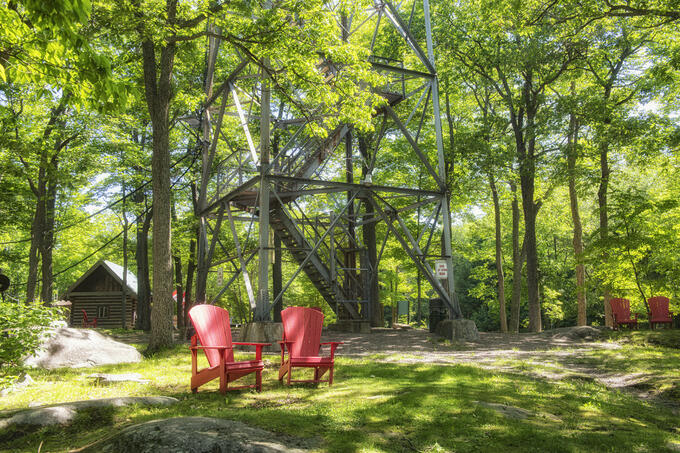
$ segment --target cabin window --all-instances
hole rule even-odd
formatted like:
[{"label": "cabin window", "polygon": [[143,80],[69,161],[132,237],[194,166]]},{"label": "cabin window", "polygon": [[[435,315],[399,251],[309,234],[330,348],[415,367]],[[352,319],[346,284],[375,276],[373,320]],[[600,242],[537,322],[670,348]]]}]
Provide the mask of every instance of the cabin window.
[{"label": "cabin window", "polygon": [[97,309],[97,318],[101,319],[104,318],[109,318],[110,308],[109,306],[98,306]]}]

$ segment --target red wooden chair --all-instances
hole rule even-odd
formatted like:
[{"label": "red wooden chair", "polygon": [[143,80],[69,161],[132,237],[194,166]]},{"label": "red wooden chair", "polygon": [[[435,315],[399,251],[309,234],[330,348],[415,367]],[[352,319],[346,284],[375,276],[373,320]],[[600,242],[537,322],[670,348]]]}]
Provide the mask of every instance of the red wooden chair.
[{"label": "red wooden chair", "polygon": [[628,327],[637,329],[638,319],[639,313],[634,313],[634,318],[631,318],[630,307],[630,303],[628,299],[622,298],[610,298],[610,304],[614,321],[614,329],[618,329],[620,325],[627,325]]},{"label": "red wooden chair", "polygon": [[[280,343],[281,347],[281,363],[279,374],[280,382],[287,375],[287,384],[294,382],[309,382],[313,383],[326,382],[331,386],[333,382],[335,349],[343,342],[320,342],[324,316],[322,312],[318,309],[302,307],[289,307],[281,312],[284,332],[283,339]],[[314,368],[314,380],[291,380],[293,367]],[[321,345],[330,345],[330,356],[320,356]],[[326,372],[329,372],[328,379],[321,379]],[[289,354],[286,360],[286,349]]]},{"label": "red wooden chair", "polygon": [[650,310],[649,318],[650,328],[654,330],[655,324],[663,324],[665,323],[672,327],[673,317],[673,312],[669,310],[669,298],[662,296],[657,296],[648,298],[648,303]]},{"label": "red wooden chair", "polygon": [[82,328],[91,327],[97,328],[97,319],[98,318],[94,317],[91,319],[88,318],[86,310],[82,309]]},{"label": "red wooden chair", "polygon": [[[219,391],[224,394],[228,390],[247,388],[256,388],[258,392],[262,389],[262,372],[264,365],[261,359],[262,347],[270,345],[266,343],[250,343],[232,342],[230,320],[228,311],[216,306],[204,304],[194,306],[189,312],[189,316],[197,333],[191,337],[192,368],[191,385],[192,392],[196,393],[199,386],[219,377]],[[234,345],[256,346],[255,360],[235,362],[233,350]],[[253,385],[246,385],[228,388],[228,384],[251,373],[255,373],[257,382]],[[197,353],[202,348],[208,360],[209,366],[201,370],[197,370]]]}]

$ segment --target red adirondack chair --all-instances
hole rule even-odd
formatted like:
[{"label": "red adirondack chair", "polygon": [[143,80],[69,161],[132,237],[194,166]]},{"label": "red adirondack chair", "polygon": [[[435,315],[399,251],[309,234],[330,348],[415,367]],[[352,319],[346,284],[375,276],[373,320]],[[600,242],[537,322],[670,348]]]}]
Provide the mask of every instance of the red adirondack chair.
[{"label": "red adirondack chair", "polygon": [[98,318],[94,317],[91,319],[88,318],[86,310],[82,309],[82,327],[86,328],[87,327],[92,327],[96,328],[97,326],[97,319]]},{"label": "red adirondack chair", "polygon": [[634,318],[631,318],[630,307],[630,303],[628,299],[622,298],[610,298],[610,304],[614,321],[614,329],[618,329],[620,325],[626,325],[637,330],[638,319],[639,313],[634,313]]},{"label": "red adirondack chair", "polygon": [[[326,382],[331,386],[333,382],[335,349],[343,342],[330,342],[320,343],[324,316],[319,309],[300,307],[289,307],[281,312],[284,332],[283,339],[280,343],[281,347],[281,364],[278,376],[281,382],[287,374],[287,384],[294,382],[309,382],[313,383]],[[314,368],[314,380],[291,380],[293,367]],[[321,345],[330,345],[330,356],[320,356]],[[328,379],[321,379],[326,372],[329,372]],[[289,354],[286,360],[286,349]]]},{"label": "red adirondack chair", "polygon": [[655,324],[663,324],[665,323],[672,327],[673,317],[673,312],[669,310],[669,298],[662,296],[657,296],[648,298],[648,303],[650,310],[649,318],[650,328],[654,330]]},{"label": "red adirondack chair", "polygon": [[[188,313],[196,332],[191,339],[192,366],[191,389],[195,394],[200,386],[219,377],[219,391],[224,394],[228,390],[232,390],[244,388],[256,388],[258,392],[262,389],[262,372],[264,365],[261,359],[262,347],[270,345],[266,343],[252,343],[232,342],[229,314],[227,310],[212,305],[202,304],[193,307]],[[255,360],[235,362],[234,358],[233,345],[256,347]],[[256,383],[252,385],[246,385],[228,388],[228,384],[251,373],[256,373]],[[204,352],[210,365],[202,370],[197,370],[197,353],[201,348]]]}]

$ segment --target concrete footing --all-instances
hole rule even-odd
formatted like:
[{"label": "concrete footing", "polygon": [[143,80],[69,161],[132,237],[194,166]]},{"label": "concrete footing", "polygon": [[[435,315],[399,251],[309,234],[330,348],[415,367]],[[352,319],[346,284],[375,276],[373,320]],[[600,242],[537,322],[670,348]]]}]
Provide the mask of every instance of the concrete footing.
[{"label": "concrete footing", "polygon": [[335,324],[331,324],[326,328],[330,331],[336,332],[359,333],[364,333],[371,334],[371,326],[369,321],[363,320],[337,320]]},{"label": "concrete footing", "polygon": [[445,320],[441,321],[437,324],[436,331],[437,334],[447,339],[459,341],[474,341],[479,339],[479,335],[474,321],[467,319],[454,319],[452,320]]},{"label": "concrete footing", "polygon": [[253,322],[244,325],[242,328],[240,341],[245,342],[272,343],[272,346],[264,347],[263,350],[269,352],[280,352],[280,347],[278,342],[282,340],[283,336],[283,327],[282,323],[270,322]]}]

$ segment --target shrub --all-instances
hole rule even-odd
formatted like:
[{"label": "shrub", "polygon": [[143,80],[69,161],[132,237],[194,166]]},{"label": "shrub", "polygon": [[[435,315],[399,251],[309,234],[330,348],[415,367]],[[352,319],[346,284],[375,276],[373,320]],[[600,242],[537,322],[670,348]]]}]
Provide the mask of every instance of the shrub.
[{"label": "shrub", "polygon": [[59,309],[38,303],[27,304],[1,301],[0,306],[0,388],[10,385],[17,379],[22,368],[24,358],[36,352],[41,343],[41,338],[43,333],[53,320],[58,319]]}]

